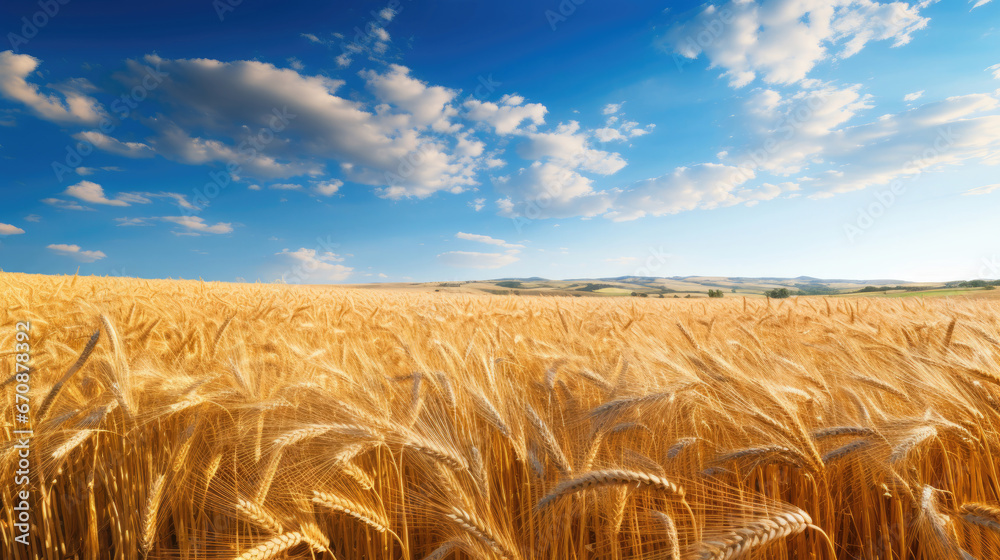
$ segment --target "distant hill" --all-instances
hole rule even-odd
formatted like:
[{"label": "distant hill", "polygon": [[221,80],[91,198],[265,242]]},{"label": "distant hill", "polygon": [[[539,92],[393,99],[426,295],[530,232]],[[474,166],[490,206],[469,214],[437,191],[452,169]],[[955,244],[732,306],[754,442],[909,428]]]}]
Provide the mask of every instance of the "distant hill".
[{"label": "distant hill", "polygon": [[911,282],[892,280],[823,279],[807,276],[791,278],[773,277],[726,277],[692,276],[657,277],[619,276],[611,277],[555,280],[538,277],[515,277],[479,280],[414,283],[394,283],[357,285],[365,288],[463,293],[542,295],[572,297],[616,297],[701,298],[708,297],[710,291],[721,297],[810,296],[840,297],[845,296],[874,297],[931,296],[1000,296],[1000,290],[993,290],[1000,282]]}]

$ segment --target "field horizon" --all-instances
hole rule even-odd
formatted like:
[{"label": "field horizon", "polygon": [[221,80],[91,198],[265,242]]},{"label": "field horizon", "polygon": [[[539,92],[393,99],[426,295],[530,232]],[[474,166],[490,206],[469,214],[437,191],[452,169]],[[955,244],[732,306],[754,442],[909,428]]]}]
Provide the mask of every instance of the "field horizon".
[{"label": "field horizon", "polygon": [[[0,274],[5,300],[0,345],[31,344],[30,367],[4,381],[2,457],[8,462],[27,445],[30,490],[22,504],[3,495],[0,522],[12,558],[268,560],[278,558],[421,560],[425,558],[762,560],[1000,558],[1000,472],[994,459],[1000,452],[1000,301],[963,298],[908,299],[812,297],[781,299],[565,298],[66,276]],[[30,402],[30,425],[19,425],[13,408]],[[1,354],[11,371],[21,371],[18,352]],[[21,484],[11,469],[0,476],[6,488]],[[13,437],[30,426],[29,440]]]}]

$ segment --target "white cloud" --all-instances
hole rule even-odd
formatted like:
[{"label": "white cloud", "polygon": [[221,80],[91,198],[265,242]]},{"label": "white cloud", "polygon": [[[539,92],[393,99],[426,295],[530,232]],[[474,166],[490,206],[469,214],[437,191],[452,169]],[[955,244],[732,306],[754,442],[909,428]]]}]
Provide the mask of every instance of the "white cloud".
[{"label": "white cloud", "polygon": [[1000,79],[1000,64],[995,64],[995,65],[988,67],[987,70],[991,72],[994,79]]},{"label": "white cloud", "polygon": [[246,187],[250,190],[258,191],[262,190],[262,186],[255,184],[251,184]]},{"label": "white cloud", "polygon": [[154,197],[172,198],[179,208],[190,210],[201,210],[196,206],[188,201],[185,195],[179,193],[167,192],[162,192],[158,193],[143,193],[144,195]]},{"label": "white cloud", "polygon": [[77,166],[74,170],[78,175],[83,176],[88,176],[93,174],[99,171],[122,171],[121,167],[111,166],[105,166],[98,168],[94,168],[82,166]]},{"label": "white cloud", "polygon": [[149,145],[139,142],[124,142],[97,131],[85,131],[74,134],[73,138],[93,144],[96,147],[113,154],[131,158],[144,158],[153,157],[155,154],[153,150]]},{"label": "white cloud", "polygon": [[39,59],[23,54],[15,54],[11,50],[0,52],[0,95],[10,100],[19,102],[27,106],[38,116],[49,121],[72,124],[94,124],[107,114],[97,101],[81,92],[80,82],[59,88],[63,96],[41,93],[37,85],[27,82],[26,78],[36,70],[40,63]]},{"label": "white cloud", "polygon": [[986,164],[1000,164],[1000,100],[989,94],[970,94],[927,104],[896,114],[885,115],[866,124],[847,127],[832,134],[824,143],[822,152],[830,164],[825,172],[817,174],[817,179],[812,185],[817,191],[812,197],[822,197],[914,178],[926,172],[974,161]]},{"label": "white cloud", "polygon": [[88,181],[82,181],[67,188],[64,194],[92,204],[96,204],[121,207],[130,205],[129,202],[148,203],[150,201],[144,197],[130,193],[123,193],[114,199],[108,199],[105,195],[101,185]]},{"label": "white cloud", "polygon": [[624,102],[620,103],[610,103],[604,106],[601,112],[605,115],[612,115],[616,113],[620,110],[624,103]]},{"label": "white cloud", "polygon": [[547,108],[543,105],[538,103],[530,103],[526,105],[522,105],[524,98],[516,95],[506,95],[501,99],[499,104],[487,101],[481,101],[477,99],[469,99],[465,101],[464,106],[467,111],[464,116],[471,120],[484,122],[492,126],[497,135],[507,135],[518,131],[522,122],[527,121],[531,122],[527,129],[532,131],[535,126],[544,124],[544,116],[547,112]]},{"label": "white cloud", "polygon": [[519,259],[516,254],[508,253],[490,253],[459,251],[450,251],[437,255],[438,261],[447,266],[463,268],[490,269],[500,268],[517,262]]},{"label": "white cloud", "polygon": [[343,186],[343,181],[337,180],[331,180],[314,185],[314,188],[317,193],[326,196],[331,196],[338,192],[341,186]]},{"label": "white cloud", "polygon": [[527,168],[523,168],[515,175],[503,178],[496,183],[497,190],[506,197],[497,201],[500,215],[510,217],[551,218],[561,218],[577,216],[592,216],[605,212],[611,205],[612,197],[609,193],[594,191],[591,179],[583,176],[571,168],[551,162],[535,162]]},{"label": "white cloud", "polygon": [[739,188],[755,176],[752,169],[708,163],[678,168],[669,174],[640,182],[623,191],[614,202],[614,210],[605,216],[619,222],[649,215],[660,216],[698,209],[708,209],[773,198],[781,194],[782,189],[773,185],[767,185],[759,189]]},{"label": "white cloud", "polygon": [[386,7],[379,12],[379,16],[383,19],[387,21],[391,21],[394,17],[396,13],[391,7]]},{"label": "white cloud", "polygon": [[786,97],[773,90],[757,90],[746,102],[746,117],[741,125],[750,133],[745,135],[750,140],[738,149],[721,153],[720,158],[724,163],[785,175],[797,173],[814,161],[822,158],[832,136],[841,127],[860,113],[872,107],[871,96],[860,92],[861,85],[853,85],[840,88],[810,81],[807,88]]},{"label": "white cloud", "polygon": [[114,219],[116,220],[118,227],[150,226],[153,225],[150,223],[148,218],[135,218],[122,217]]},{"label": "white cloud", "polygon": [[295,251],[285,249],[275,255],[283,257],[294,266],[292,270],[283,274],[282,279],[286,281],[290,277],[303,281],[334,282],[345,280],[352,274],[354,268],[341,264],[345,259],[337,254],[328,251],[319,253],[314,249],[301,248]]},{"label": "white cloud", "polygon": [[27,216],[24,217],[25,221],[36,223],[41,221],[41,216],[40,216],[36,214],[31,214]]},{"label": "white cloud", "polygon": [[606,127],[597,129],[594,132],[595,137],[601,142],[620,141],[628,138],[615,128]]},{"label": "white cloud", "polygon": [[83,251],[79,245],[71,244],[51,244],[46,247],[59,255],[71,257],[81,262],[90,263],[105,258],[106,254],[101,251]]},{"label": "white cloud", "polygon": [[274,190],[303,190],[303,186],[296,184],[282,183],[268,185],[268,188]]},{"label": "white cloud", "polygon": [[482,210],[485,206],[486,198],[477,198],[467,204],[474,209],[474,211],[478,212]]},{"label": "white cloud", "polygon": [[233,230],[231,223],[224,223],[220,222],[213,225],[207,224],[203,218],[195,216],[166,216],[159,219],[173,223],[186,228],[187,232],[181,232],[186,234],[193,233],[201,233],[222,234],[231,233]]},{"label": "white cloud", "polygon": [[662,38],[665,46],[680,56],[693,59],[704,53],[712,66],[722,68],[732,87],[743,87],[760,75],[766,83],[790,84],[803,80],[817,63],[830,58],[847,58],[859,52],[870,41],[892,40],[894,48],[908,43],[913,33],[926,27],[930,19],[921,16],[920,11],[927,3],[911,5],[903,2],[881,3],[870,0],[734,0],[718,5],[708,5],[693,19],[676,25]]},{"label": "white cloud", "polygon": [[463,232],[459,232],[454,236],[459,239],[500,246],[505,248],[514,249],[523,249],[525,245],[515,244],[511,244],[501,239],[493,238],[489,236],[477,234],[472,234]]},{"label": "white cloud", "polygon": [[521,157],[531,160],[550,160],[566,168],[577,168],[604,175],[614,174],[627,164],[620,154],[593,149],[589,146],[587,134],[580,131],[579,122],[571,121],[559,125],[554,132],[545,133],[533,132],[524,133],[527,140],[519,145],[517,150]]},{"label": "white cloud", "polygon": [[394,105],[411,119],[410,126],[431,126],[434,130],[443,131],[453,130],[455,126],[448,122],[450,118],[458,114],[458,110],[450,104],[457,95],[456,91],[439,86],[429,86],[425,83],[410,76],[408,68],[393,63],[385,74],[380,74],[371,69],[359,73],[379,100]]},{"label": "white cloud", "polygon": [[923,95],[925,90],[922,90],[915,92],[907,94],[903,97],[903,101],[909,102],[918,100]]},{"label": "white cloud", "polygon": [[[144,141],[162,156],[193,165],[214,162],[240,165],[243,176],[258,178],[284,178],[306,175],[323,181],[330,160],[338,164],[343,178],[380,188],[379,194],[388,198],[425,197],[438,191],[459,192],[477,183],[475,173],[483,162],[454,152],[456,141],[447,135],[435,138],[425,133],[425,126],[447,127],[448,118],[457,112],[449,103],[455,92],[424,83],[410,76],[407,68],[394,65],[386,74],[365,73],[373,92],[383,101],[369,111],[365,103],[336,95],[345,82],[323,76],[312,76],[258,61],[223,62],[209,59],[166,60],[151,54],[145,58],[171,77],[149,94],[163,109],[159,116],[142,121],[156,133]],[[133,85],[142,75],[142,66],[132,60],[124,84]]]},{"label": "white cloud", "polygon": [[323,42],[320,38],[313,34],[309,33],[302,33],[299,35],[305,38],[309,41],[313,43],[321,44]]},{"label": "white cloud", "polygon": [[67,201],[55,198],[45,198],[40,201],[44,203],[62,209],[84,211],[92,211],[93,209],[79,204],[79,203],[72,201]]},{"label": "white cloud", "polygon": [[14,235],[23,234],[26,232],[24,230],[18,227],[8,224],[4,223],[0,223],[0,235]]},{"label": "white cloud", "polygon": [[962,194],[968,196],[983,195],[988,194],[998,190],[1000,190],[1000,183],[993,184],[987,185],[971,189]]}]

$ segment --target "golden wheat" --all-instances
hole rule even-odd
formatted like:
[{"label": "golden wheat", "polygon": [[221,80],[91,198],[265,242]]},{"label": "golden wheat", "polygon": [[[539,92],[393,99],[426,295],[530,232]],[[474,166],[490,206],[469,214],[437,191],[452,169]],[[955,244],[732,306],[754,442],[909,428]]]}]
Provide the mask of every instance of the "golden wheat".
[{"label": "golden wheat", "polygon": [[0,513],[4,559],[157,560],[361,560],[466,560],[470,558],[604,559],[905,560],[1000,560],[1000,302],[985,300],[840,299],[734,300],[555,298],[366,291],[347,288],[0,274],[0,362],[14,372],[16,323],[31,321],[31,481],[17,480],[16,395],[25,388],[16,375],[2,377],[0,486],[31,491],[31,529],[26,547],[13,540],[19,511],[8,493]]}]

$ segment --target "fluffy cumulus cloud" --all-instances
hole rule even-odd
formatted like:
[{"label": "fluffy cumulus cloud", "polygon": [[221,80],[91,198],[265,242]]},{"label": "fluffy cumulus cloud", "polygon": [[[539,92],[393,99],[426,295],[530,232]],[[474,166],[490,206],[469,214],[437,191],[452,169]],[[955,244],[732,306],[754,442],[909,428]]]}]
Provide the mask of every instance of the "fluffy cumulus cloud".
[{"label": "fluffy cumulus cloud", "polygon": [[284,249],[276,255],[282,258],[291,268],[281,273],[279,280],[286,283],[314,283],[337,282],[342,281],[350,277],[354,269],[343,264],[344,258],[337,254],[327,251],[318,251],[314,249],[301,248],[294,251]]},{"label": "fluffy cumulus cloud", "polygon": [[724,3],[707,5],[694,19],[676,24],[663,38],[664,46],[680,57],[693,59],[705,54],[712,67],[721,68],[733,87],[743,87],[759,77],[770,84],[791,84],[804,79],[817,63],[830,58],[846,58],[857,54],[871,41],[889,41],[896,47],[907,44],[915,32],[926,27],[929,21],[919,13],[927,3],[879,2],[868,0],[734,0]]},{"label": "fluffy cumulus cloud", "polygon": [[468,251],[450,251],[437,255],[438,261],[445,265],[459,268],[492,269],[500,268],[517,262],[519,259],[517,255],[512,253],[488,253]]},{"label": "fluffy cumulus cloud", "polygon": [[[807,88],[786,98],[774,90],[759,90],[748,99],[746,126],[752,141],[737,150],[720,152],[721,163],[706,163],[683,168],[610,193],[607,219],[624,220],[742,204],[751,205],[783,196],[798,196],[800,192],[816,198],[909,180],[927,172],[969,163],[1000,164],[1000,102],[994,94],[974,94],[954,97],[858,123],[857,117],[871,107],[870,97],[860,94],[858,85],[838,88],[806,81]],[[971,190],[965,194],[985,194],[995,190],[994,184]]]},{"label": "fluffy cumulus cloud", "polygon": [[[89,203],[102,205],[115,206],[129,206],[128,202],[122,198],[108,199],[105,195],[102,186],[90,181],[82,181],[67,188],[64,194]],[[142,202],[148,202],[148,199],[141,198]]]},{"label": "fluffy cumulus cloud", "polygon": [[800,91],[785,96],[771,89],[758,90],[751,95],[745,105],[745,116],[740,124],[747,132],[745,144],[728,151],[721,156],[722,162],[783,175],[798,173],[812,162],[822,159],[833,134],[856,116],[872,107],[871,96],[861,93],[859,85],[840,87],[808,80]]},{"label": "fluffy cumulus cloud", "polygon": [[544,117],[548,109],[540,103],[524,103],[524,97],[509,94],[503,96],[498,103],[476,99],[469,99],[465,101],[464,106],[466,112],[464,116],[468,119],[484,123],[488,125],[499,135],[511,134],[519,131],[523,123],[527,122],[524,128],[529,131],[536,130],[538,125],[544,124]]},{"label": "fluffy cumulus cloud", "polygon": [[525,132],[525,140],[518,147],[518,152],[521,157],[531,160],[550,161],[568,169],[577,168],[603,175],[610,175],[625,167],[626,163],[619,153],[612,153],[591,148],[588,141],[588,135],[580,130],[580,124],[574,120],[560,125],[553,132]]},{"label": "fluffy cumulus cloud", "polygon": [[51,244],[46,247],[57,254],[70,257],[80,262],[89,263],[105,258],[106,254],[101,251],[82,250],[80,246],[75,244]]},{"label": "fluffy cumulus cloud", "polygon": [[0,236],[24,234],[26,232],[20,228],[13,225],[4,223],[0,223]]},{"label": "fluffy cumulus cloud", "polygon": [[455,126],[448,120],[458,114],[458,109],[450,104],[458,92],[439,86],[429,86],[424,82],[410,76],[408,68],[397,64],[391,64],[387,73],[380,74],[372,70],[362,71],[360,74],[379,100],[392,105],[402,110],[402,114],[408,116],[413,126],[431,126],[434,130],[443,131],[454,130]]},{"label": "fluffy cumulus cloud", "polygon": [[[477,183],[474,175],[482,162],[457,148],[458,140],[447,134],[430,135],[427,131],[458,132],[450,120],[459,112],[452,102],[456,92],[415,79],[404,66],[392,65],[384,72],[366,71],[361,74],[378,102],[373,108],[338,94],[345,82],[322,76],[312,76],[258,61],[170,60],[151,55],[145,59],[172,77],[150,93],[164,108],[160,116],[143,121],[155,132],[145,142],[160,155],[187,163],[198,164],[216,162],[238,165],[244,175],[274,178],[308,175],[324,181],[323,176],[338,170],[343,178],[380,188],[379,194],[387,197],[426,196],[438,191],[459,192]],[[144,67],[132,61],[131,72],[122,78],[127,84],[141,76]]]},{"label": "fluffy cumulus cloud", "polygon": [[513,175],[501,178],[496,181],[495,187],[505,197],[496,201],[501,215],[510,217],[539,218],[562,218],[578,216],[592,216],[600,214],[608,210],[612,202],[611,194],[595,190],[593,186],[593,181],[571,168],[557,163],[537,161]]},{"label": "fluffy cumulus cloud", "polygon": [[23,54],[16,54],[9,50],[0,52],[0,95],[7,99],[23,104],[40,118],[58,123],[75,124],[95,124],[105,116],[105,111],[97,101],[84,93],[83,89],[88,89],[86,81],[76,81],[70,84],[56,87],[57,93],[43,93],[38,86],[26,80],[40,65],[39,59]]},{"label": "fluffy cumulus cloud", "polygon": [[332,196],[338,192],[343,185],[343,182],[339,180],[331,180],[323,182],[314,185],[315,192],[323,196]]}]

